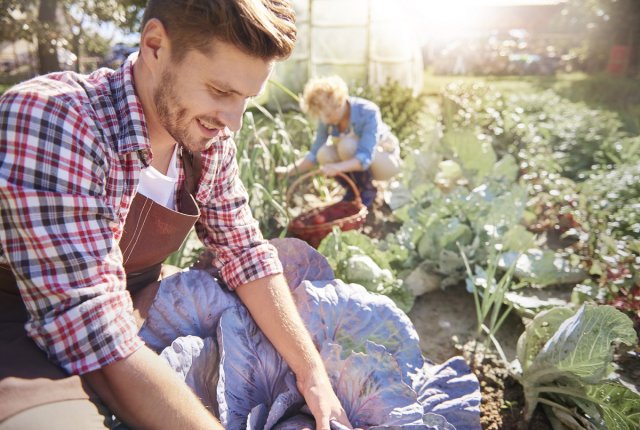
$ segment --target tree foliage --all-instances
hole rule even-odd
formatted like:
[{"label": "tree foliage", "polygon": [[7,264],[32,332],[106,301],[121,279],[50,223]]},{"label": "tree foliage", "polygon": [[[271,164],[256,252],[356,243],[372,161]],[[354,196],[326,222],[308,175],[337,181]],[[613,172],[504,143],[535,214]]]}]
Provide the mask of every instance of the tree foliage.
[{"label": "tree foliage", "polygon": [[614,45],[630,45],[632,52],[631,65],[637,67],[640,55],[640,1],[636,0],[570,0],[563,9],[564,24],[569,30],[584,34],[584,53],[592,68],[601,70],[608,59],[610,47]]},{"label": "tree foliage", "polygon": [[82,52],[97,53],[106,48],[108,44],[97,30],[100,25],[108,24],[125,32],[131,32],[137,30],[146,0],[0,0],[0,42],[23,40],[38,43],[39,72],[44,73],[59,69],[57,50],[61,48],[67,49],[79,57]]}]

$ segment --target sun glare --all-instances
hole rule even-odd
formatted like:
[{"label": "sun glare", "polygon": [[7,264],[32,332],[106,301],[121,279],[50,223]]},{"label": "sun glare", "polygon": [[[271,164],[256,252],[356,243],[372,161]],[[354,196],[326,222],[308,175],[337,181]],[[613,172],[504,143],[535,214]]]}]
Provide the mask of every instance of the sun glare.
[{"label": "sun glare", "polygon": [[417,12],[414,16],[419,20],[418,25],[425,37],[431,38],[435,37],[444,39],[455,36],[461,36],[471,32],[485,19],[490,12],[489,7],[502,6],[557,4],[564,0],[444,0],[416,0],[413,6]]},{"label": "sun glare", "polygon": [[445,1],[431,0],[420,2],[423,22],[427,24],[424,28],[428,34],[446,38],[448,36],[463,33],[475,21],[480,10],[478,3],[470,0]]}]

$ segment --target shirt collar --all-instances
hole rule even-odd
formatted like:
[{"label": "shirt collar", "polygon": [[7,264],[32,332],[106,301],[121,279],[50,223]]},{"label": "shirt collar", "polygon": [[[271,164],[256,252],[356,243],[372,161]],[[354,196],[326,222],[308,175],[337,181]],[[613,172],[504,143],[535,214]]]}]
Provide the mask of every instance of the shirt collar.
[{"label": "shirt collar", "polygon": [[120,154],[136,151],[140,151],[146,155],[144,159],[148,159],[150,152],[150,144],[147,127],[141,103],[135,91],[133,72],[133,66],[138,54],[137,52],[130,55],[124,63],[111,75],[111,84],[114,95],[114,103],[120,126],[120,132],[118,137],[117,150]]}]

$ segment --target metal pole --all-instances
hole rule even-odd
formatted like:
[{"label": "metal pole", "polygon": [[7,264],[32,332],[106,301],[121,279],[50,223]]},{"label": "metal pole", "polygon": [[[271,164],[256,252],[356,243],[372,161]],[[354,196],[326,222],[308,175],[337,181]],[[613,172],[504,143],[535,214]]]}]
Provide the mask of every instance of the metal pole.
[{"label": "metal pole", "polygon": [[371,60],[372,56],[371,49],[372,19],[372,0],[368,0],[367,3],[368,10],[367,13],[366,41],[366,53],[365,62],[366,66],[365,71],[365,81],[369,85],[371,85],[370,79],[371,77]]},{"label": "metal pole", "polygon": [[313,69],[313,42],[314,32],[313,8],[313,0],[308,0],[308,52],[307,67],[305,83],[311,78]]}]

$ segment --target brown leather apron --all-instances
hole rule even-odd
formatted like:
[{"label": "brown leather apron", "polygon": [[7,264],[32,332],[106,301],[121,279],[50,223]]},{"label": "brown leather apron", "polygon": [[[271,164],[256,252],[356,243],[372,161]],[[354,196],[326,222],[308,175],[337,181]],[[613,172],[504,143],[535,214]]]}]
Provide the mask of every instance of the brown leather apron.
[{"label": "brown leather apron", "polygon": [[[70,376],[61,368],[49,361],[45,353],[27,336],[24,328],[28,315],[12,273],[8,267],[0,265],[0,422],[21,411],[43,404],[66,400],[95,398],[95,394],[78,375]],[[134,293],[159,280],[162,263],[170,254],[178,249],[201,214],[194,199],[201,170],[200,155],[184,154],[182,158],[185,174],[185,184],[180,191],[177,212],[160,205],[140,194],[135,195],[125,223],[123,234],[119,244],[122,252],[125,271],[127,275],[127,290]]]}]

